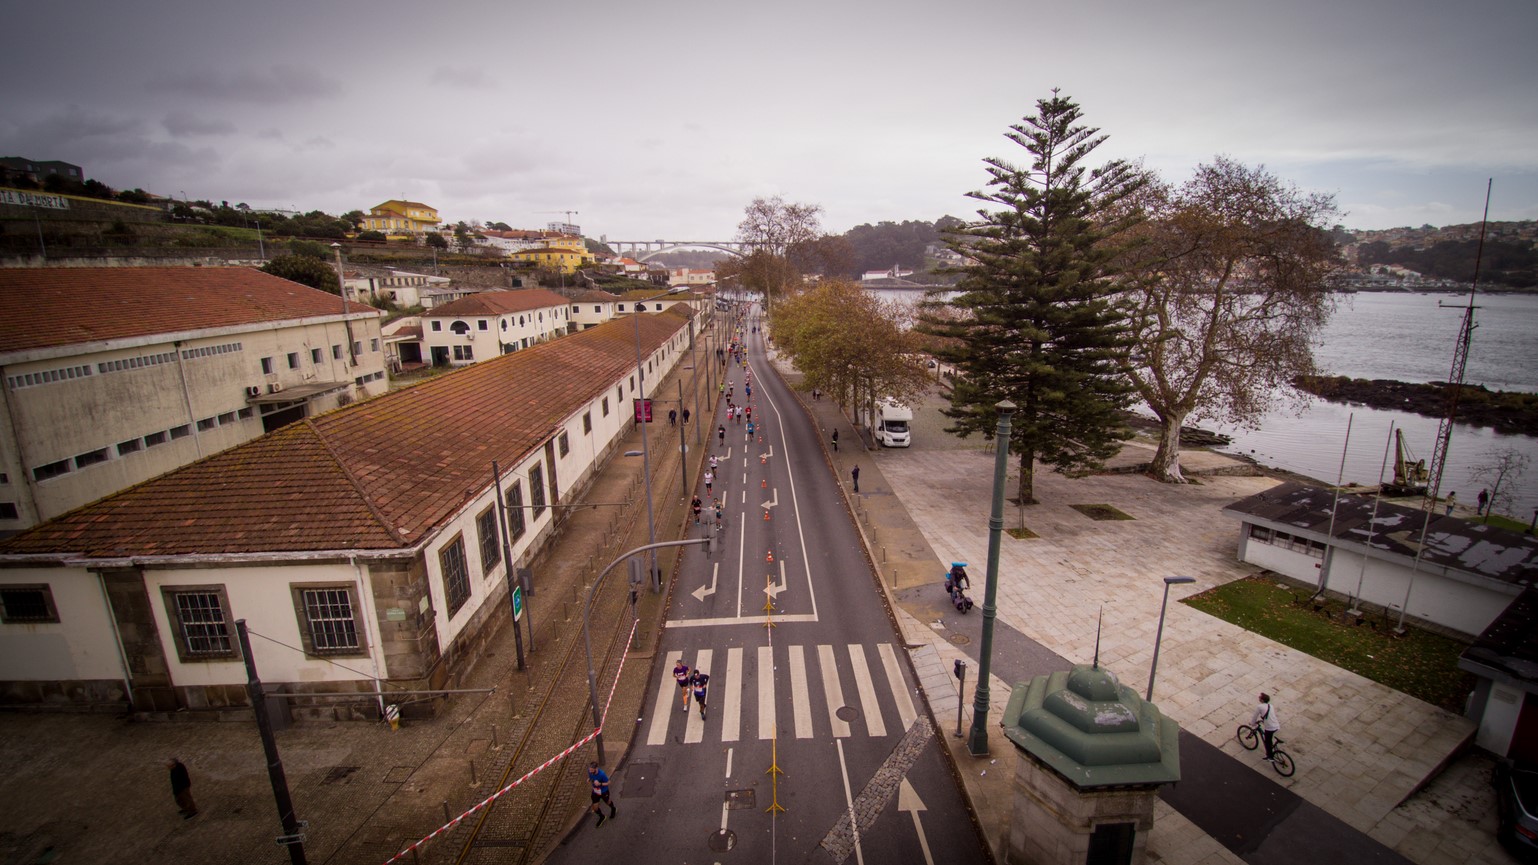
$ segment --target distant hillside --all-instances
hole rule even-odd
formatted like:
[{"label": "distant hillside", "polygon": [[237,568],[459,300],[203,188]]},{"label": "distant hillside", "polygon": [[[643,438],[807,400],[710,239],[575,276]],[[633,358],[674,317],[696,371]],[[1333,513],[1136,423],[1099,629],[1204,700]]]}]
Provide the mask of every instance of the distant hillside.
[{"label": "distant hillside", "polygon": [[[1410,228],[1351,232],[1353,242],[1342,247],[1349,259],[1362,268],[1378,265],[1391,265],[1405,268],[1432,278],[1471,282],[1475,275],[1481,225],[1476,223],[1453,226]],[[1483,256],[1478,265],[1480,284],[1489,287],[1538,288],[1538,221],[1492,222],[1487,226]]]}]

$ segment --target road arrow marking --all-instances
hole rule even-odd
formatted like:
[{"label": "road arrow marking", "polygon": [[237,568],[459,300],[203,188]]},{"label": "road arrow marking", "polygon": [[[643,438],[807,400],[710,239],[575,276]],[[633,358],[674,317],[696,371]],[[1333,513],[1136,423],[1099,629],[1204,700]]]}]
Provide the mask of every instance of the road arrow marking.
[{"label": "road arrow marking", "polygon": [[921,822],[919,812],[928,810],[906,777],[900,783],[897,807],[900,813],[904,811],[911,812],[913,821],[920,845],[927,865],[933,865],[933,860]]},{"label": "road arrow marking", "polygon": [[780,568],[780,578],[778,583],[771,583],[766,586],[765,592],[769,595],[771,599],[777,599],[778,594],[784,591],[788,588],[785,569],[785,563],[782,559],[779,563]]},{"label": "road arrow marking", "polygon": [[761,460],[765,460],[774,456],[773,447],[771,443],[767,452],[760,454]]},{"label": "road arrow marking", "polygon": [[712,579],[708,587],[702,586],[690,593],[699,601],[703,602],[706,597],[712,595],[716,592],[719,566],[719,562],[713,564],[712,575]]},{"label": "road arrow marking", "polygon": [[777,487],[772,491],[771,500],[761,503],[761,506],[767,510],[778,506],[777,495]]}]

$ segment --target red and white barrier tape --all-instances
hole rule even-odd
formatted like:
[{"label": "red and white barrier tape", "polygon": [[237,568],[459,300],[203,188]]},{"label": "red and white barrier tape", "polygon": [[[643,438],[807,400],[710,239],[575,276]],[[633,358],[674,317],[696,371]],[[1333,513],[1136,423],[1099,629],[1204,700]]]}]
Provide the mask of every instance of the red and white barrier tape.
[{"label": "red and white barrier tape", "polygon": [[[487,807],[505,794],[594,740],[602,730],[602,722],[600,727],[519,778],[500,789],[432,832],[406,847],[382,864],[391,865],[422,846],[462,823],[464,819]],[[605,721],[620,678],[617,672],[600,717]],[[628,657],[630,642],[638,626],[638,621],[633,623],[631,631],[627,637],[619,668],[621,672]]]}]

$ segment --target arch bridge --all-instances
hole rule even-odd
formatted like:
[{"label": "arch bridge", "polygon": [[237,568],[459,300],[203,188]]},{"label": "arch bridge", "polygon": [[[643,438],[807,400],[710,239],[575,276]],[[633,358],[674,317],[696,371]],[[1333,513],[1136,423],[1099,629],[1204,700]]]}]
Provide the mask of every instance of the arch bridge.
[{"label": "arch bridge", "polygon": [[653,257],[679,249],[694,248],[706,248],[721,251],[737,257],[744,257],[752,251],[752,245],[733,241],[674,241],[661,239],[650,241],[629,241],[603,240],[607,245],[619,254],[634,258],[639,262],[644,262]]}]

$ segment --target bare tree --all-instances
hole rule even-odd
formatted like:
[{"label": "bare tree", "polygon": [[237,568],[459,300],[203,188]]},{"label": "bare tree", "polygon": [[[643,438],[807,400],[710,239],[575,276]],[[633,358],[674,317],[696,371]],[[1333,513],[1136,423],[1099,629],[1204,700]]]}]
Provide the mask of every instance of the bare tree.
[{"label": "bare tree", "polygon": [[1483,452],[1479,462],[1472,466],[1470,475],[1473,480],[1489,484],[1489,499],[1483,510],[1484,522],[1488,523],[1491,513],[1498,507],[1510,510],[1515,500],[1513,492],[1518,482],[1529,466],[1530,457],[1513,448],[1501,448]]},{"label": "bare tree", "polygon": [[764,292],[766,305],[771,303],[775,294],[783,294],[790,285],[799,283],[800,273],[793,263],[792,253],[797,253],[795,259],[803,259],[822,236],[820,221],[822,206],[785,202],[781,196],[770,198],[757,197],[745,208],[744,218],[738,227],[738,240],[751,248],[739,277],[746,288]]},{"label": "bare tree", "polygon": [[1160,420],[1160,439],[1151,470],[1161,480],[1180,483],[1180,428],[1190,416],[1246,424],[1255,422],[1283,396],[1292,377],[1314,372],[1311,342],[1334,308],[1325,280],[1337,268],[1338,254],[1327,229],[1336,214],[1333,196],[1303,193],[1259,167],[1252,168],[1220,156],[1178,189],[1151,183],[1142,203],[1150,217],[1143,227],[1137,269],[1140,277],[1126,297],[1137,339],[1137,351],[1126,358],[1125,371],[1139,395]]}]

